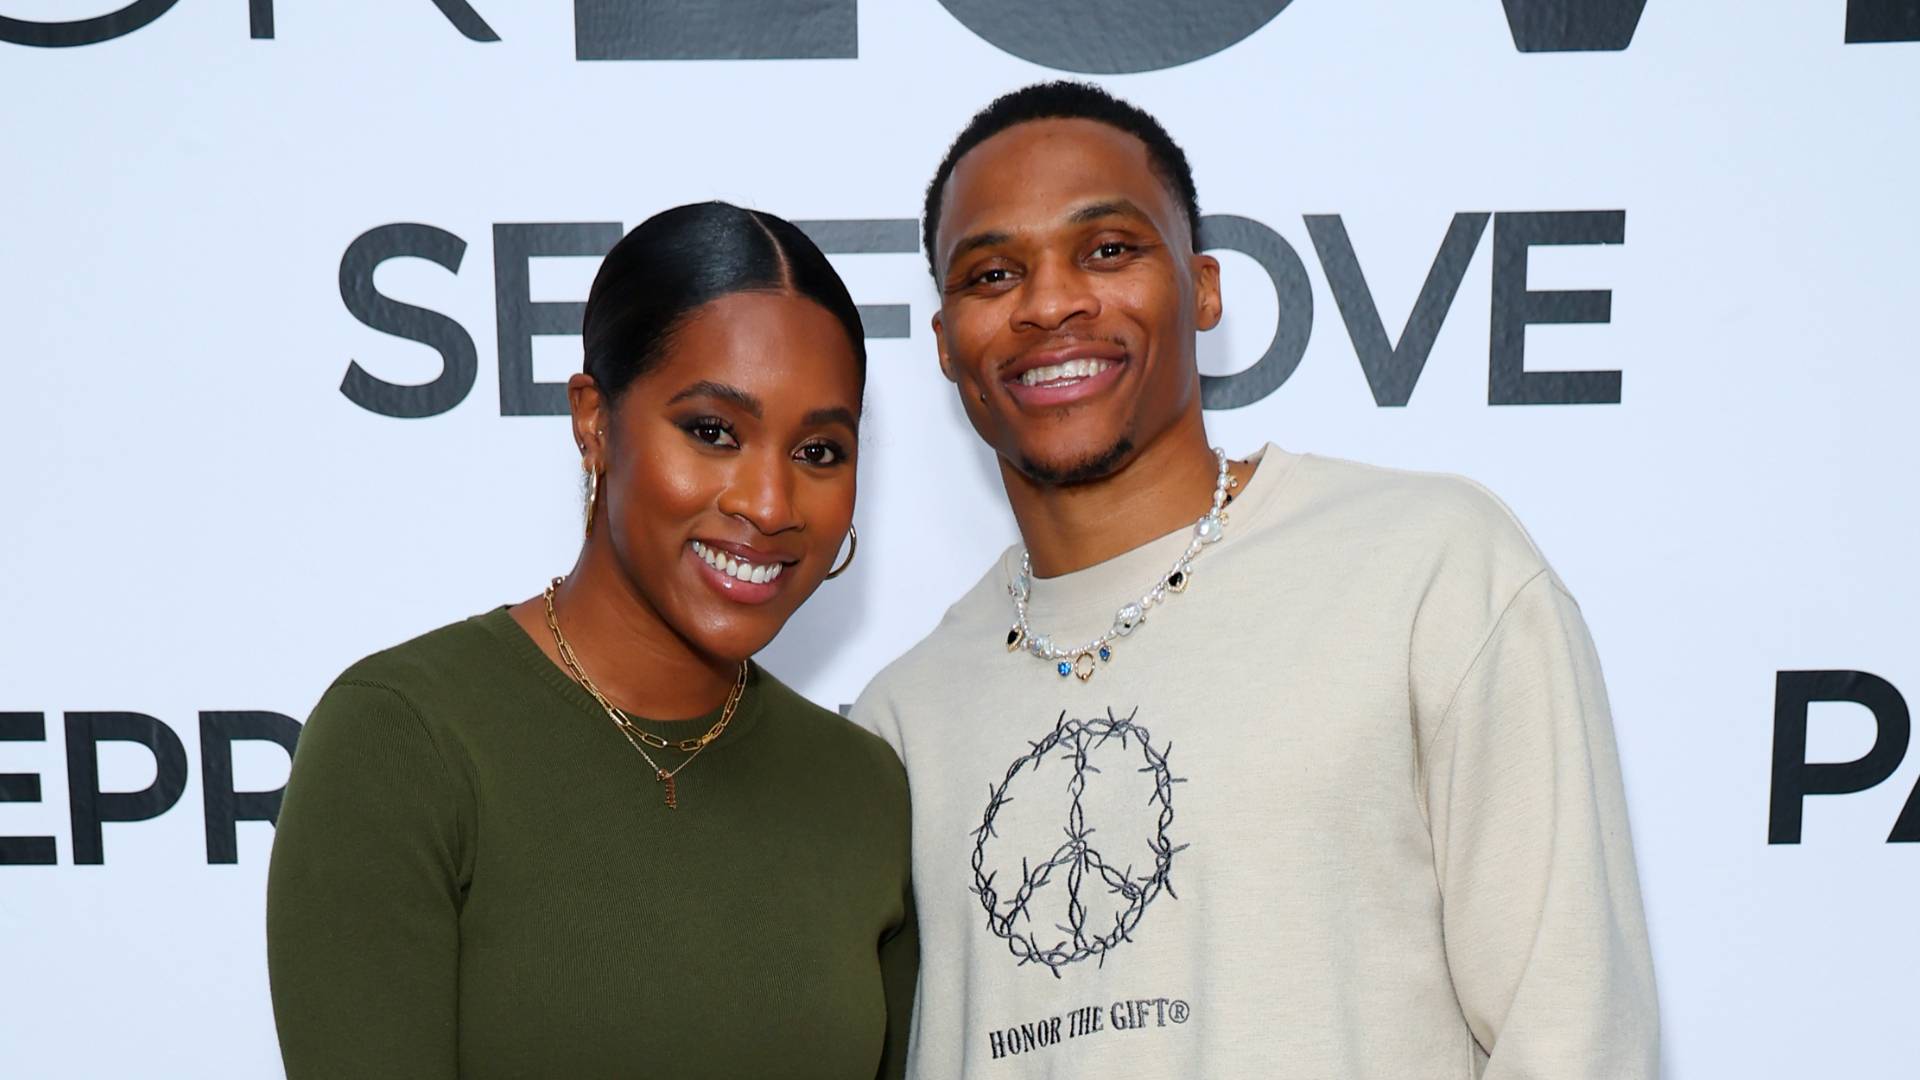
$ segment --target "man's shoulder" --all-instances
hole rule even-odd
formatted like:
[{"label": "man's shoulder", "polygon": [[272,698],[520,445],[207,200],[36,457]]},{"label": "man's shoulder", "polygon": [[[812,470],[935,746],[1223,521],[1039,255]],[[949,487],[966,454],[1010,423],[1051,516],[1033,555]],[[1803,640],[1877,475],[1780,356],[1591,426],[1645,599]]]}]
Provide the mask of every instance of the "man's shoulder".
[{"label": "man's shoulder", "polygon": [[916,699],[929,691],[946,692],[955,677],[954,655],[962,643],[975,644],[997,633],[1004,633],[1012,618],[1006,594],[1007,568],[1013,555],[1011,548],[996,557],[975,584],[950,605],[933,630],[884,667],[871,680],[856,701],[850,715],[854,722],[899,746],[892,719],[897,702]]},{"label": "man's shoulder", "polygon": [[1300,459],[1295,494],[1299,519],[1321,525],[1337,535],[1368,538],[1368,542],[1424,559],[1439,557],[1487,561],[1528,575],[1548,567],[1545,559],[1508,504],[1479,482],[1457,474],[1409,470],[1308,454]]}]

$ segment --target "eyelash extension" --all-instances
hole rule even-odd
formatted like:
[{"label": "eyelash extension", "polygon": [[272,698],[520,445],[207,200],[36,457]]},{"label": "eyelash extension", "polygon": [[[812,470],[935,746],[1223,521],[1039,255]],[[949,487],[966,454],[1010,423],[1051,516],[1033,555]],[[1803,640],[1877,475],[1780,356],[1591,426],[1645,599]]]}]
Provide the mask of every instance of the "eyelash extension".
[{"label": "eyelash extension", "polygon": [[733,425],[721,418],[713,416],[704,416],[687,419],[678,425],[688,437],[707,445],[714,445],[699,435],[703,429],[717,429],[730,437],[736,438]]},{"label": "eyelash extension", "polygon": [[810,447],[818,446],[826,449],[832,453],[834,460],[819,467],[832,467],[844,464],[849,460],[849,456],[844,448],[839,444],[830,440],[821,439],[806,443],[797,449],[795,453],[802,453]]}]

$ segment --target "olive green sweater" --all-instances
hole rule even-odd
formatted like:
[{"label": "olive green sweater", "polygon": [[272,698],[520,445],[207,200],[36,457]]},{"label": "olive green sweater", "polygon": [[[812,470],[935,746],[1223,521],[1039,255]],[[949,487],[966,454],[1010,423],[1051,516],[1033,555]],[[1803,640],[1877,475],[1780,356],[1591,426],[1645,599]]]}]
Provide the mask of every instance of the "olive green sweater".
[{"label": "olive green sweater", "polygon": [[[678,779],[680,809],[669,810],[652,772],[602,710],[499,608],[355,663],[325,694],[303,732],[279,821],[268,888],[269,959],[276,1023],[290,1078],[721,1077],[860,1078],[901,1076],[919,953],[909,879],[909,820],[904,768],[887,745],[754,669],[733,723]],[[677,736],[705,731],[717,715],[673,727]],[[681,755],[655,754],[669,768]]]}]

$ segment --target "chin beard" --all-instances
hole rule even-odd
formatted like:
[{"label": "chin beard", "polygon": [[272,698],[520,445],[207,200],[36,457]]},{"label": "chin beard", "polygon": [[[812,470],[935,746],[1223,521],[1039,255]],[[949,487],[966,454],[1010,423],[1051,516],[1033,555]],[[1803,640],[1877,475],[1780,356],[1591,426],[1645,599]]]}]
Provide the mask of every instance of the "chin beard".
[{"label": "chin beard", "polygon": [[1123,436],[1105,451],[1083,458],[1077,462],[1059,463],[1042,462],[1029,457],[1022,457],[1018,470],[1038,484],[1052,486],[1071,486],[1101,480],[1113,474],[1132,453],[1135,446],[1130,438]]}]

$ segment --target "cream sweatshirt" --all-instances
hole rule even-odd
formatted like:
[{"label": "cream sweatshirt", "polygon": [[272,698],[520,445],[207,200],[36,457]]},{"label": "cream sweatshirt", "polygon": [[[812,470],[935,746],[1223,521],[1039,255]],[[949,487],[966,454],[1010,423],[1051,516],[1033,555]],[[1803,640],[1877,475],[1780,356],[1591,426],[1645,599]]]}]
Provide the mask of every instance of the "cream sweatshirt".
[{"label": "cream sweatshirt", "polygon": [[[923,641],[877,676],[852,715],[893,745],[908,768],[913,810],[913,870],[923,955],[908,1071],[914,1077],[1310,1078],[1314,1080],[1650,1080],[1657,1076],[1657,999],[1600,663],[1575,602],[1505,507],[1473,483],[1288,453],[1271,446],[1231,507],[1224,538],[1197,557],[1187,589],[1168,598],[1084,682],[1007,645],[1019,549],[1009,550]],[[1032,585],[1030,625],[1062,643],[1090,640],[1169,569],[1192,535],[1184,528],[1104,563]]]}]

